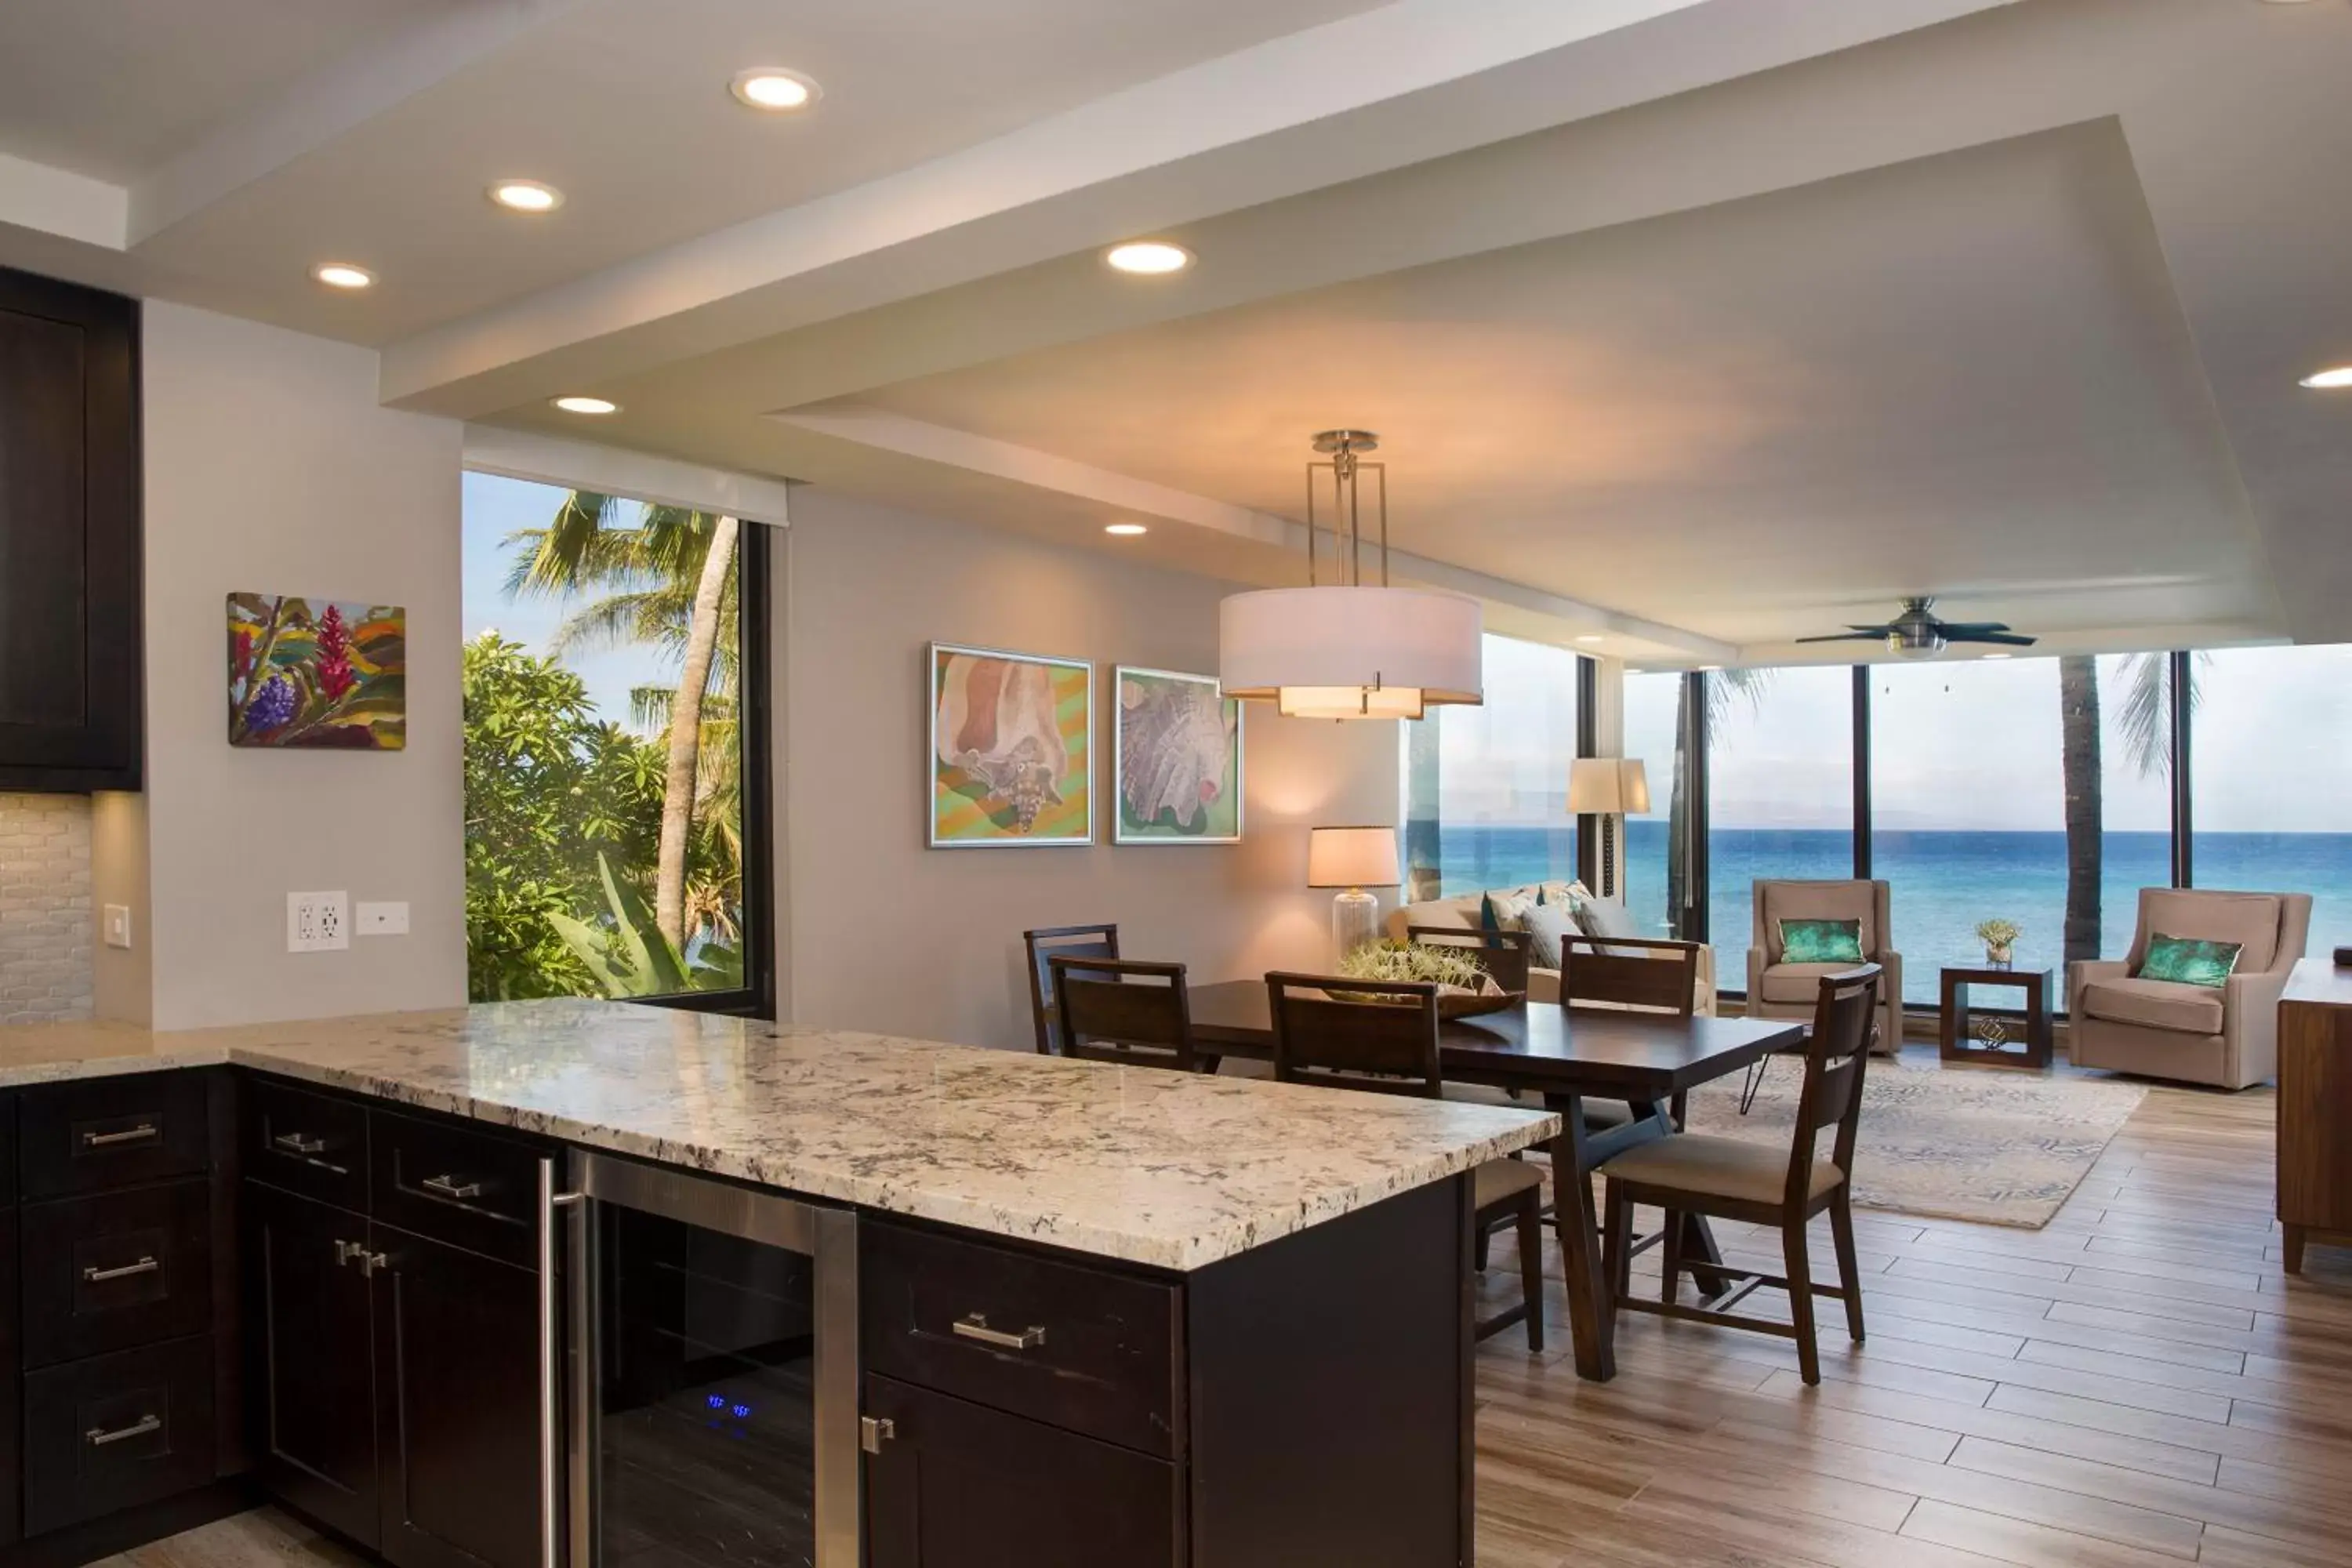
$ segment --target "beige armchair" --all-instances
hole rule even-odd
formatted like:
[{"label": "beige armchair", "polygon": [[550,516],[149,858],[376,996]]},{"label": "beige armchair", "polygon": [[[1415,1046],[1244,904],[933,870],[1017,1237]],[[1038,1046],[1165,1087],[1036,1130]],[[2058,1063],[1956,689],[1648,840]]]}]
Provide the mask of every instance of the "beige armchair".
[{"label": "beige armchair", "polygon": [[1863,962],[1878,964],[1883,972],[1874,1050],[1890,1056],[1899,1051],[1902,1037],[1903,984],[1901,955],[1891,947],[1890,886],[1884,880],[1757,880],[1753,885],[1753,923],[1748,963],[1747,1016],[1809,1020],[1814,1014],[1822,977],[1853,968],[1853,964],[1783,963],[1778,921],[1788,919],[1859,920]]},{"label": "beige armchair", "polygon": [[[2313,900],[2309,895],[2147,888],[2140,891],[2137,930],[2128,956],[2123,961],[2079,961],[2067,966],[2071,1060],[2076,1065],[2236,1089],[2268,1080],[2277,1072],[2277,1007],[2293,967],[2305,953]],[[2153,933],[2242,944],[2237,967],[2220,989],[2137,977]]]}]

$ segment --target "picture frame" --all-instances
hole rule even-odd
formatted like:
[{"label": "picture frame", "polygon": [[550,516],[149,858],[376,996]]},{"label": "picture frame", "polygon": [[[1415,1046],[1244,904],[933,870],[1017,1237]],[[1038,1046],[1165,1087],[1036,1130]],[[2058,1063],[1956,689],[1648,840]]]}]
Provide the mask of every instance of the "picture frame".
[{"label": "picture frame", "polygon": [[1241,703],[1224,696],[1216,676],[1125,665],[1113,667],[1113,797],[1109,803],[1115,845],[1230,845],[1241,842],[1244,817],[1244,752]]},{"label": "picture frame", "polygon": [[1094,841],[1094,688],[1092,661],[934,640],[927,649],[927,764],[930,772],[926,842],[934,848],[1035,847],[1088,845]]}]

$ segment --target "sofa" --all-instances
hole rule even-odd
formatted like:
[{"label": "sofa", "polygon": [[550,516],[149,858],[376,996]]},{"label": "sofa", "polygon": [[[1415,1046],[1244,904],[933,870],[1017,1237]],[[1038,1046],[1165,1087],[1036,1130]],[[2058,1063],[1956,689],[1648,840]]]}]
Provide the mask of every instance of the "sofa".
[{"label": "sofa", "polygon": [[1822,977],[1852,969],[1853,964],[1783,963],[1779,922],[1783,920],[1858,920],[1863,961],[1883,968],[1874,1051],[1889,1056],[1899,1052],[1903,1036],[1903,981],[1901,954],[1891,944],[1891,889],[1885,880],[1824,880],[1759,879],[1753,883],[1751,946],[1748,957],[1747,1016],[1809,1020],[1813,1017]]},{"label": "sofa", "polygon": [[[1469,931],[1483,929],[1482,904],[1487,893],[1482,892],[1402,905],[1389,914],[1385,927],[1391,938],[1402,942],[1410,927],[1459,928]],[[1694,1001],[1695,1012],[1704,1016],[1715,1016],[1715,967],[1711,949],[1700,948]],[[1558,969],[1531,968],[1528,995],[1529,1002],[1558,1002],[1559,994],[1559,974]],[[1517,894],[1533,897],[1533,888],[1491,889],[1496,894]],[[1589,898],[1579,884],[1573,890],[1580,897]],[[1621,901],[1608,900],[1622,909]]]},{"label": "sofa", "polygon": [[[2294,964],[2305,953],[2313,902],[2310,895],[2164,888],[2140,890],[2135,940],[2124,961],[2079,961],[2067,966],[2071,1060],[2077,1065],[2236,1090],[2276,1076],[2278,1004]],[[2140,975],[2151,934],[2241,943],[2237,965],[2221,987],[2175,983]]]}]

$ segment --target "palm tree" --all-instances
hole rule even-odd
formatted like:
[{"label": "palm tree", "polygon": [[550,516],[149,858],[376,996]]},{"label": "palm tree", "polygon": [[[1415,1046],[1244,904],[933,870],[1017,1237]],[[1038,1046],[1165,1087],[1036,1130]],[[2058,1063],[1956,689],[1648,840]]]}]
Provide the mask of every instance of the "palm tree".
[{"label": "palm tree", "polygon": [[1695,726],[1689,705],[1690,682],[1686,679],[1678,684],[1674,771],[1670,797],[1667,913],[1670,931],[1679,935],[1683,911],[1688,908],[1689,851],[1687,833],[1691,821],[1692,755],[1694,745],[1702,746],[1729,716],[1737,700],[1759,707],[1773,673],[1768,668],[1733,668],[1707,672],[1704,680],[1705,702]]},{"label": "palm tree", "polygon": [[[2068,878],[2063,953],[2067,963],[2099,957],[2103,921],[2103,755],[2100,679],[2095,657],[2074,655],[2059,659]],[[2124,699],[2117,713],[2117,731],[2140,777],[2169,776],[2174,764],[2170,715],[2171,659],[2165,652],[2126,655],[2117,669]],[[2200,694],[2193,672],[2186,698],[2193,710]]]},{"label": "palm tree", "polygon": [[[655,925],[681,951],[688,945],[688,870],[697,808],[707,784],[704,752],[718,752],[704,721],[707,708],[724,710],[730,725],[739,647],[734,566],[740,526],[734,517],[655,504],[644,505],[633,527],[618,520],[636,504],[598,492],[570,491],[547,528],[517,531],[506,542],[530,546],[510,571],[505,589],[511,598],[538,594],[567,597],[603,588],[606,593],[569,615],[553,641],[558,655],[633,642],[651,642],[678,658],[679,680],[667,697],[666,788],[655,878]],[[733,863],[740,866],[740,846],[725,834],[710,842],[713,848],[734,847]],[[655,706],[641,690],[633,703],[642,717]]]}]

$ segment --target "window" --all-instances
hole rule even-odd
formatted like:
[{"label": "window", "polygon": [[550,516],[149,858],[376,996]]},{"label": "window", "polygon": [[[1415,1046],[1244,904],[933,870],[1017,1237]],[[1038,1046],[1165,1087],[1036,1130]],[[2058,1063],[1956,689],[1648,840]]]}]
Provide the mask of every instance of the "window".
[{"label": "window", "polygon": [[2337,945],[2352,944],[2352,645],[2218,650],[2192,663],[2193,729],[2189,752],[2193,805],[2192,880],[2196,886],[2244,890],[2310,892],[2315,900],[2306,953],[2323,957]]},{"label": "window", "polygon": [[1680,938],[1685,923],[1682,912],[1692,901],[1683,894],[1686,871],[1691,795],[1686,705],[1689,683],[1680,672],[1628,672],[1623,686],[1624,756],[1643,762],[1653,811],[1627,819],[1624,826],[1624,903],[1644,936]]},{"label": "window", "polygon": [[1721,952],[1743,952],[1752,928],[1752,884],[1766,879],[1846,879],[1853,876],[1853,679],[1851,666],[1729,669],[1706,674],[1708,933]]},{"label": "window", "polygon": [[2066,959],[2123,955],[2132,940],[2138,888],[2170,884],[2168,656],[2154,653],[2094,658],[1895,663],[1871,666],[1872,873],[1889,883],[1895,946],[1905,955],[1905,1002],[1916,1006],[1937,1006],[1940,968],[1983,962],[1977,924],[1994,917],[2022,926],[2012,960],[2019,969],[2052,969],[2061,984]]},{"label": "window", "polygon": [[1490,635],[1484,639],[1485,705],[1439,707],[1425,720],[1406,724],[1407,821],[1405,842],[1409,900],[1414,901],[1578,876],[1576,831],[1566,805],[1570,766],[1579,749],[1578,656],[1561,649]]},{"label": "window", "polygon": [[477,1001],[581,994],[772,1014],[773,936],[768,922],[765,531],[732,518],[472,473],[463,489],[467,857],[469,994]]}]

